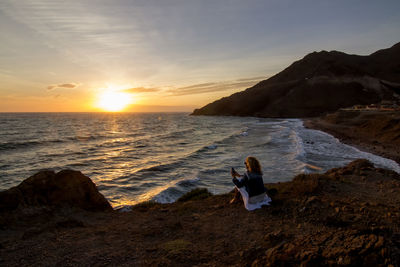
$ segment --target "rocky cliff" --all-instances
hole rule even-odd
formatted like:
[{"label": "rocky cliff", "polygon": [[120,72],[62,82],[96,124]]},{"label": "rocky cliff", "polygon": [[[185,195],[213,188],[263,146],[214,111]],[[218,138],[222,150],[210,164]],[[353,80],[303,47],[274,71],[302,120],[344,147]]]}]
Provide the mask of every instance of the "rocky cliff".
[{"label": "rocky cliff", "polygon": [[[400,193],[400,175],[392,171],[374,168],[367,160],[357,160],[342,168],[333,169],[323,174],[299,174],[290,182],[267,184],[270,191],[275,191],[272,205],[250,212],[245,209],[241,201],[230,203],[234,193],[211,196],[200,190],[185,197],[176,203],[162,204],[151,202],[135,205],[130,212],[89,212],[84,210],[60,209],[42,214],[20,214],[20,209],[0,213],[0,266],[46,266],[50,265],[69,266],[93,265],[98,266],[290,266],[400,266]],[[54,191],[42,185],[40,189],[49,192]],[[38,204],[34,202],[25,202],[25,207]],[[75,191],[85,191],[79,183]]]},{"label": "rocky cliff", "polygon": [[383,100],[398,100],[400,92],[400,42],[390,48],[378,51],[368,56],[349,55],[341,52],[333,51],[314,52],[295,62],[283,71],[268,79],[261,82],[246,90],[218,100],[194,111],[191,115],[225,115],[271,117],[293,117],[297,118],[318,116],[327,112],[332,112],[344,107],[348,107],[358,104],[366,104],[377,103]]}]

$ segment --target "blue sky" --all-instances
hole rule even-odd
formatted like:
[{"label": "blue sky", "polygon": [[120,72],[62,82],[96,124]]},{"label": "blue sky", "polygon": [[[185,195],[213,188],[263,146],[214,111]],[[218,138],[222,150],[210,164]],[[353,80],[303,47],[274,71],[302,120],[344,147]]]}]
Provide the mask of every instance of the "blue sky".
[{"label": "blue sky", "polygon": [[[239,91],[273,75],[310,52],[324,50],[337,50],[349,53],[366,55],[380,49],[389,47],[400,41],[400,1],[338,1],[312,0],[297,1],[281,0],[248,1],[230,0],[219,1],[165,0],[154,1],[114,0],[63,1],[47,0],[1,0],[0,8],[0,111],[90,111],[96,95],[105,90],[123,90],[134,94],[136,106],[171,106],[186,110],[201,106],[220,97]],[[48,110],[43,110],[43,103],[48,103]]]}]

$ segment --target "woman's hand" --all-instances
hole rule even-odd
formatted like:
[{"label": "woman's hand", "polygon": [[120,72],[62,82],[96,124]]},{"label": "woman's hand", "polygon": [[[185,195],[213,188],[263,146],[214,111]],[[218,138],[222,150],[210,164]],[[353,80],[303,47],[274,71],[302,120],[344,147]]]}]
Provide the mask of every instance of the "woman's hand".
[{"label": "woman's hand", "polygon": [[233,169],[231,169],[231,174],[233,178],[234,178],[238,176],[241,176]]}]

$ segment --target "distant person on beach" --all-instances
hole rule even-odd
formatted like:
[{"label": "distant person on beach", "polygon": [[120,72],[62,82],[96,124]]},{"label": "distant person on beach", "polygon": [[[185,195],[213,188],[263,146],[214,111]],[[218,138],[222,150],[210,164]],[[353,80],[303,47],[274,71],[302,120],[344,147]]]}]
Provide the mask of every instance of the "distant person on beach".
[{"label": "distant person on beach", "polygon": [[242,175],[238,173],[232,168],[231,170],[232,180],[243,199],[244,205],[247,210],[253,210],[259,208],[263,205],[269,205],[271,201],[269,197],[266,193],[266,188],[265,188],[262,176],[261,166],[258,160],[254,157],[247,157],[244,163],[246,168],[246,172]]}]

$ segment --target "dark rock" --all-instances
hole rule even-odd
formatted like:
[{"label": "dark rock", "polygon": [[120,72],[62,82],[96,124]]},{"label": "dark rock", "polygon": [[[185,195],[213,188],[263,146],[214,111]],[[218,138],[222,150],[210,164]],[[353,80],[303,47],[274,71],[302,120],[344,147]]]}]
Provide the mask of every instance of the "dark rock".
[{"label": "dark rock", "polygon": [[349,163],[349,164],[342,168],[335,168],[330,170],[325,173],[328,175],[334,177],[338,175],[338,176],[345,175],[360,175],[363,169],[364,170],[368,169],[372,169],[374,168],[373,164],[369,161],[365,159],[359,159]]},{"label": "dark rock", "polygon": [[369,161],[365,159],[360,159],[353,161],[346,166],[346,169],[351,170],[357,170],[368,169],[372,169],[374,168],[373,164]]},{"label": "dark rock", "polygon": [[95,185],[90,178],[78,171],[68,170],[64,170],[57,173],[53,171],[42,171],[30,177],[17,186],[5,191],[0,192],[0,211],[10,211],[19,208],[39,206],[40,207],[75,207],[91,211],[101,211],[112,210],[111,206],[101,193],[99,193]]}]

